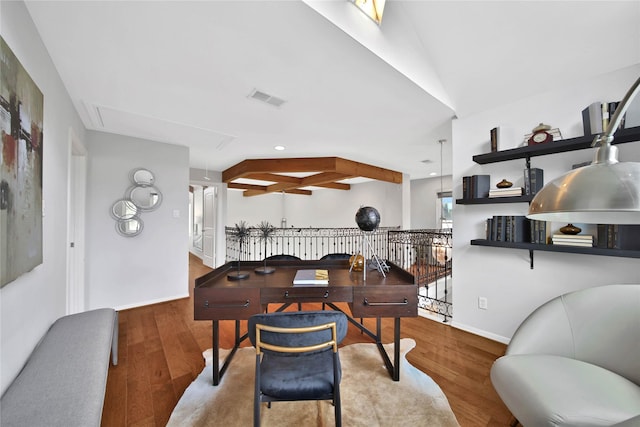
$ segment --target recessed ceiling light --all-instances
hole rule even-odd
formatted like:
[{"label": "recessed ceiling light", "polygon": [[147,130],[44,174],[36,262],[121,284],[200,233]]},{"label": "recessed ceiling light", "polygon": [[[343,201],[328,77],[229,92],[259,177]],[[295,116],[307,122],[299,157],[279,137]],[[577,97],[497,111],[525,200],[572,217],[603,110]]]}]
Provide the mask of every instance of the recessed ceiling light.
[{"label": "recessed ceiling light", "polygon": [[432,172],[428,175],[432,176],[436,176],[437,174],[437,172]]},{"label": "recessed ceiling light", "polygon": [[281,145],[277,145],[273,148],[276,149],[274,150],[281,151],[285,150],[285,147]]}]

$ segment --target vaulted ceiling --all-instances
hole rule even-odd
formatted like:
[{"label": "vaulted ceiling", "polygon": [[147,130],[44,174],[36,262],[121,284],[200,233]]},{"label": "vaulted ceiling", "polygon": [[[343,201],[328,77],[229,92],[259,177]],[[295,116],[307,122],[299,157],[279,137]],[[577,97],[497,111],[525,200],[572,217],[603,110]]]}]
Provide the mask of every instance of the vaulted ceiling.
[{"label": "vaulted ceiling", "polygon": [[[298,158],[339,158],[407,174],[413,179],[451,173],[451,144],[442,146],[444,165],[440,165],[440,139],[451,139],[451,120],[557,88],[570,82],[640,63],[640,1],[387,1],[383,23],[379,27],[347,1],[25,1],[47,49],[86,127],[90,129],[189,146],[192,168],[225,171],[249,159]],[[257,91],[284,101],[279,107],[261,101],[250,95]],[[317,184],[323,179],[296,177]],[[285,146],[285,151],[274,151],[275,144]],[[272,189],[288,186],[282,183]],[[255,192],[270,190],[246,189]]]}]

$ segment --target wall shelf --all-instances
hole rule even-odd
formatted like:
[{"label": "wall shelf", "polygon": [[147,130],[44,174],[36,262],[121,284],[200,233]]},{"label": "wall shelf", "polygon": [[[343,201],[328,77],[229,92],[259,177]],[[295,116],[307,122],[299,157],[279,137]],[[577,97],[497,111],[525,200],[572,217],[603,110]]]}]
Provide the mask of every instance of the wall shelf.
[{"label": "wall shelf", "polygon": [[531,201],[535,195],[523,195],[521,196],[504,197],[486,198],[462,199],[456,199],[456,204],[486,204],[509,203],[527,203]]},{"label": "wall shelf", "polygon": [[581,247],[547,244],[538,244],[522,242],[512,242],[494,241],[483,239],[475,239],[471,241],[471,245],[477,246],[496,247],[514,249],[520,249],[532,251],[543,251],[552,252],[571,253],[593,255],[632,258],[640,258],[640,250],[632,250],[616,249],[592,247]]},{"label": "wall shelf", "polygon": [[[591,148],[594,135],[571,138],[532,146],[526,146],[473,156],[473,161],[479,164],[487,164],[518,159],[526,159],[527,168],[530,167],[530,158],[540,156]],[[475,239],[470,241],[470,245],[479,246],[528,250],[530,257],[530,266],[533,270],[534,262],[534,251],[540,251],[566,253],[633,258],[640,258],[640,250],[631,250],[591,247],[582,247],[521,242],[514,242],[496,241],[484,239]],[[456,199],[456,203],[467,205],[531,202],[535,195],[523,195],[514,197],[494,198]],[[640,141],[640,126],[626,129],[621,129],[615,133],[613,144],[619,144]]]},{"label": "wall shelf", "polygon": [[[479,164],[486,164],[518,159],[525,159],[533,157],[559,153],[591,148],[594,136],[583,136],[550,142],[543,144],[521,147],[494,152],[476,155],[472,157],[473,161]],[[618,144],[640,141],[640,127],[632,127],[634,128],[621,129],[615,133],[615,137],[612,144]]]}]

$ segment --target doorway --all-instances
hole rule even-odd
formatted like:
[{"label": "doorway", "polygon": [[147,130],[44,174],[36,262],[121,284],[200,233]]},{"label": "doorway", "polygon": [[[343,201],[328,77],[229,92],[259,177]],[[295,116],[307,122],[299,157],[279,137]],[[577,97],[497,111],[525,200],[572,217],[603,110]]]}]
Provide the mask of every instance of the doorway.
[{"label": "doorway", "polygon": [[69,128],[69,166],[67,190],[68,195],[67,212],[68,219],[67,258],[67,290],[66,312],[70,314],[81,312],[85,310],[85,214],[87,167],[87,151],[74,130]]}]

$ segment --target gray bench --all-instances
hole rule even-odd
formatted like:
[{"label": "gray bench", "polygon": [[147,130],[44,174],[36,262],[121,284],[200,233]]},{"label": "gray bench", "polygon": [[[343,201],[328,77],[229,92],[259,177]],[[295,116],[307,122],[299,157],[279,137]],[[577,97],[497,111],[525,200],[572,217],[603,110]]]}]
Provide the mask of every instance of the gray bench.
[{"label": "gray bench", "polygon": [[31,354],[21,371],[5,392],[0,401],[0,426],[5,427],[22,427],[55,426],[74,427],[100,426],[109,364],[109,357],[111,353],[113,365],[117,365],[118,319],[117,311],[111,309],[99,309],[66,316],[55,321]]}]

